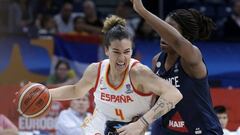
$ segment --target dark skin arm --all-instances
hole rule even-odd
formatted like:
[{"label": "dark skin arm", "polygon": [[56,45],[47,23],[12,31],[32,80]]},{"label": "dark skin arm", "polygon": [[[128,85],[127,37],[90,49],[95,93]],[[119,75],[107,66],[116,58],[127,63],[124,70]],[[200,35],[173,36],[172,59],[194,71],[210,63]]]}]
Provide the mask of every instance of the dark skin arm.
[{"label": "dark skin arm", "polygon": [[177,54],[181,56],[181,62],[186,73],[190,76],[198,79],[203,78],[207,75],[207,72],[206,67],[203,61],[202,60],[202,55],[199,49],[195,46],[189,41],[180,34],[178,30],[175,29],[175,28],[156,16],[148,11],[143,5],[141,0],[132,0],[134,7],[135,11],[147,21],[153,28],[166,42]]}]

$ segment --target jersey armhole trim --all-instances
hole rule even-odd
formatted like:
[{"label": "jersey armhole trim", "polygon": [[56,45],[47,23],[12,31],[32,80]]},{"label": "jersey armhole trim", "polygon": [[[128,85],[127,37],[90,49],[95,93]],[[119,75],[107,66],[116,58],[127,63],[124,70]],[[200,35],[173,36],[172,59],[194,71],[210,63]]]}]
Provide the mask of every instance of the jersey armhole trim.
[{"label": "jersey armhole trim", "polygon": [[[137,94],[141,96],[152,96],[153,95],[152,91],[151,93],[145,93],[141,92],[135,88],[133,84],[130,76],[129,75],[129,79],[131,84],[133,88],[133,91]],[[137,61],[135,62],[134,62],[130,68],[131,71],[132,68],[133,67],[137,64],[141,62]]]},{"label": "jersey armhole trim", "polygon": [[100,76],[101,67],[102,61],[101,61],[98,66],[98,71],[97,78],[95,82],[94,91],[95,92],[98,85],[99,80]]}]

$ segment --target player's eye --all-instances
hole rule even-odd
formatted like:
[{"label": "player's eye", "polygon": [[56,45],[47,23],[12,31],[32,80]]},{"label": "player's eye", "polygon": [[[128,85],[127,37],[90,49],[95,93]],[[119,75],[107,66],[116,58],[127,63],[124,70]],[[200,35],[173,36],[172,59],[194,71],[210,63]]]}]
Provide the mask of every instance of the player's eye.
[{"label": "player's eye", "polygon": [[120,52],[113,51],[113,53],[118,54],[120,54]]},{"label": "player's eye", "polygon": [[126,54],[130,53],[130,51],[126,51],[126,52],[123,53]]}]

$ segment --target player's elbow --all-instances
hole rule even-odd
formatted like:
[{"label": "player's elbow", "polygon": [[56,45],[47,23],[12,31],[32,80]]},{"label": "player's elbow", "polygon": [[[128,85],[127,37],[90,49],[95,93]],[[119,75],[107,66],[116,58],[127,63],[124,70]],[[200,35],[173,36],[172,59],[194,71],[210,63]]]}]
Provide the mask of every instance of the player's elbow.
[{"label": "player's elbow", "polygon": [[78,85],[76,84],[70,86],[74,87],[73,88],[74,93],[73,91],[73,97],[80,98],[84,96],[81,92],[81,91]]}]

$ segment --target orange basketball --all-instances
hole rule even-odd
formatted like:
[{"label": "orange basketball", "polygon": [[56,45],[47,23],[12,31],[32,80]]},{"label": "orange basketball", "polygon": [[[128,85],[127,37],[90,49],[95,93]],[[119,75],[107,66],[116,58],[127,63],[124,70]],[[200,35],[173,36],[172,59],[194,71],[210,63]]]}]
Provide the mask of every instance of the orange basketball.
[{"label": "orange basketball", "polygon": [[50,108],[52,100],[51,95],[48,90],[44,85],[37,83],[30,83],[21,88],[20,91],[18,93],[18,112],[25,117],[32,118],[43,116]]}]

